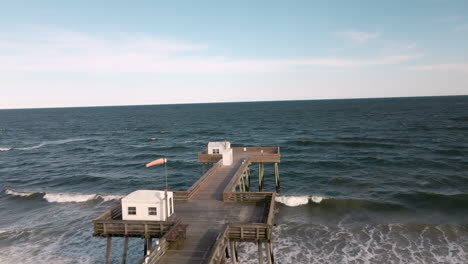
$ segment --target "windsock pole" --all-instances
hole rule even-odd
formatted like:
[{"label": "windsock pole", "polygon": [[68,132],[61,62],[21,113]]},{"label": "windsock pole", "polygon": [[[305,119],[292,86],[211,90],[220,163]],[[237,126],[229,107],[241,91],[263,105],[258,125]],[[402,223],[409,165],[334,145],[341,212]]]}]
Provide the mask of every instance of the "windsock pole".
[{"label": "windsock pole", "polygon": [[168,199],[167,191],[168,187],[167,178],[167,161],[166,159],[164,164],[165,166],[165,184],[166,182],[165,189],[165,199],[166,203],[165,210],[166,222],[169,216],[168,213],[169,202]]},{"label": "windsock pole", "polygon": [[155,160],[145,165],[147,167],[149,167],[164,164],[165,166],[165,198],[164,198],[166,202],[165,203],[165,217],[167,221],[168,216],[169,218],[168,211],[169,204],[167,192],[168,187],[167,176],[167,159],[163,158],[162,158]]}]

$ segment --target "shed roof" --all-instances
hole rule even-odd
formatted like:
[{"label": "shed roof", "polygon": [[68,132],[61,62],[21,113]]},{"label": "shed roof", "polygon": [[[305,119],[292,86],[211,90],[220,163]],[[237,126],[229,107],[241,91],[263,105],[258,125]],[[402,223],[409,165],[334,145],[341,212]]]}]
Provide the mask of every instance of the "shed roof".
[{"label": "shed roof", "polygon": [[230,142],[224,141],[220,142],[209,142],[208,145],[210,147],[228,147],[230,146]]},{"label": "shed roof", "polygon": [[[128,202],[146,202],[159,201],[164,199],[164,191],[154,190],[138,190],[129,194],[123,198],[122,199],[123,201]],[[168,192],[168,194],[173,192]]]}]

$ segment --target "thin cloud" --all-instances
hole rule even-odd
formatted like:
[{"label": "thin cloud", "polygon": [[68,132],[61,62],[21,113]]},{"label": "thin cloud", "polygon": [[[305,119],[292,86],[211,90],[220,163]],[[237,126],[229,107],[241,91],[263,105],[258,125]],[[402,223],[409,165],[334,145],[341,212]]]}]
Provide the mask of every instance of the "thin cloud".
[{"label": "thin cloud", "polygon": [[453,71],[467,73],[468,75],[468,62],[456,62],[452,63],[432,64],[410,67],[411,70],[420,71]]},{"label": "thin cloud", "polygon": [[367,42],[372,40],[377,39],[381,37],[381,33],[377,32],[371,32],[355,31],[352,30],[348,31],[343,31],[336,33],[339,35],[347,38],[352,40],[353,41],[361,43]]},{"label": "thin cloud", "polygon": [[281,59],[271,60],[253,60],[237,59],[208,55],[209,47],[205,45],[200,45],[174,41],[163,40],[147,36],[123,36],[111,39],[101,39],[79,33],[62,32],[38,37],[33,37],[11,40],[0,40],[0,71],[51,72],[119,73],[132,72],[169,74],[222,74],[270,72],[294,70],[299,68],[312,67],[358,68],[399,64],[421,57],[417,54],[400,54],[369,59],[325,58]]}]

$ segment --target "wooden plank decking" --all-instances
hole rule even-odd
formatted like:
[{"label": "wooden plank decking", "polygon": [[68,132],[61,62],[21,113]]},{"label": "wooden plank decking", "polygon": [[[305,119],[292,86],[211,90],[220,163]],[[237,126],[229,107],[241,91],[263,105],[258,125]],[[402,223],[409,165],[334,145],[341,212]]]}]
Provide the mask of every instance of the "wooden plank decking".
[{"label": "wooden plank decking", "polygon": [[[162,223],[142,223],[145,229],[138,232],[132,229],[132,235],[148,238],[156,237],[162,238],[159,245],[153,245],[151,252],[146,258],[149,263],[177,263],[181,264],[218,263],[224,258],[224,251],[230,241],[263,242],[270,243],[274,212],[274,193],[261,192],[255,193],[248,192],[236,193],[236,186],[247,176],[246,171],[251,163],[277,163],[280,159],[279,148],[234,148],[233,162],[232,166],[222,166],[219,161],[220,157],[214,157],[204,153],[198,154],[199,162],[218,162],[190,188],[186,191],[174,191],[176,219]],[[128,224],[139,221],[111,220],[112,210],[94,220],[95,230],[95,236],[129,236],[118,230],[128,232]],[[173,229],[175,222],[184,224],[184,242],[176,248],[168,246],[166,239],[166,233]],[[146,233],[149,224],[151,233]],[[113,232],[109,232],[109,227],[113,227]]]},{"label": "wooden plank decking", "polygon": [[264,219],[264,203],[239,203],[227,204],[223,202],[223,193],[225,188],[235,175],[242,163],[247,157],[243,154],[239,155],[234,155],[233,166],[221,166],[217,167],[215,173],[211,174],[209,179],[199,189],[190,202],[177,204],[176,211],[182,222],[189,224],[187,231],[187,238],[182,247],[176,250],[168,250],[161,259],[159,263],[177,263],[181,264],[190,263],[208,263],[211,252],[218,236],[224,229],[226,224],[233,223],[239,224],[262,223]]}]

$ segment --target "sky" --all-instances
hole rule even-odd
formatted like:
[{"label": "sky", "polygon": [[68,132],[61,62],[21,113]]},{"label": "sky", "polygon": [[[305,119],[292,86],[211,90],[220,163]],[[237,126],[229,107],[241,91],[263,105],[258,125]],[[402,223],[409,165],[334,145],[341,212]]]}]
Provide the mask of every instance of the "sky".
[{"label": "sky", "polygon": [[468,1],[462,0],[385,0],[270,1],[102,1],[0,0],[0,109],[88,106],[129,105],[252,101],[300,100],[451,95],[468,95]]}]

